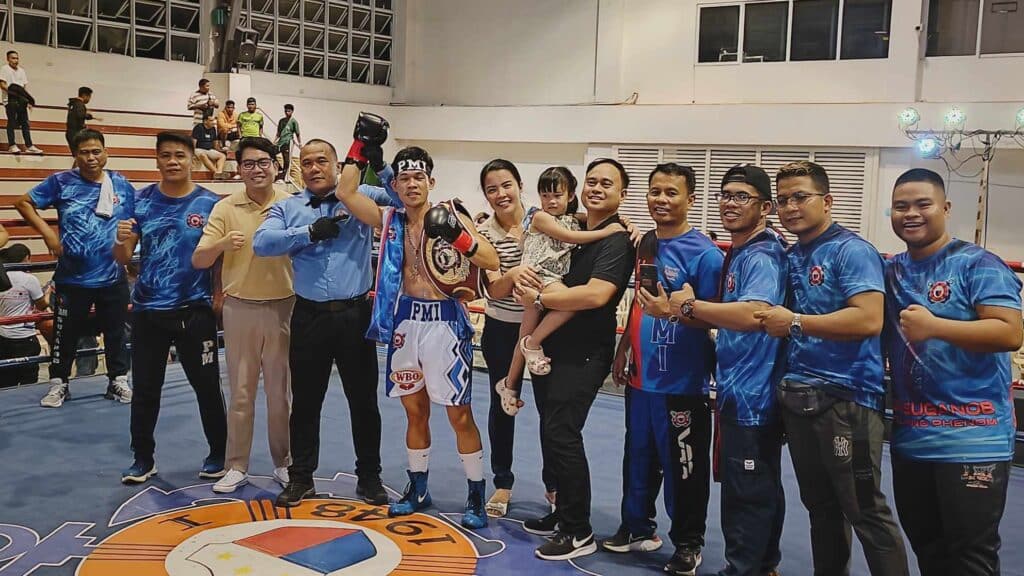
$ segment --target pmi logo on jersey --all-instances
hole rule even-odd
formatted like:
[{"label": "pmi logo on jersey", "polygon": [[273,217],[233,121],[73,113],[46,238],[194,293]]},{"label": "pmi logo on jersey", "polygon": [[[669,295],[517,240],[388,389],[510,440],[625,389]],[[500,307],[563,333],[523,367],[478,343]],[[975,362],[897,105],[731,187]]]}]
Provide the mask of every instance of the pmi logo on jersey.
[{"label": "pmi logo on jersey", "polygon": [[815,265],[810,268],[809,273],[808,279],[811,286],[819,286],[825,283],[825,271],[823,267],[819,265]]},{"label": "pmi logo on jersey", "polygon": [[945,303],[950,298],[951,290],[949,283],[946,281],[936,281],[931,284],[928,291],[928,298],[931,303]]},{"label": "pmi logo on jersey", "polygon": [[423,374],[421,371],[413,369],[406,370],[397,370],[390,373],[389,378],[394,384],[398,385],[401,390],[410,390],[418,383],[423,380]]},{"label": "pmi logo on jersey", "polygon": [[201,214],[195,213],[190,213],[186,218],[186,223],[189,227],[194,228],[202,228],[205,224],[205,218]]},{"label": "pmi logo on jersey", "polygon": [[468,575],[475,573],[478,558],[475,548],[462,532],[437,518],[421,514],[395,519],[388,517],[385,509],[346,499],[310,499],[291,509],[276,509],[269,500],[237,501],[169,512],[152,517],[116,533],[97,547],[84,559],[77,572],[78,576],[109,576],[115,574],[131,574],[135,576],[239,576],[283,575],[294,576],[371,576],[423,572],[439,574]]}]

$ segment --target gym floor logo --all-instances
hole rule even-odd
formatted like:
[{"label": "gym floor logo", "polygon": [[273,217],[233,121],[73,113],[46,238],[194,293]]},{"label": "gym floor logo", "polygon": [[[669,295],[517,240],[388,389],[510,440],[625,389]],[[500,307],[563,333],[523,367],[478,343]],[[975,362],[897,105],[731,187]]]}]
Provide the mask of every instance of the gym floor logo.
[{"label": "gym floor logo", "polygon": [[228,496],[213,494],[208,483],[166,491],[151,484],[122,504],[113,514],[106,528],[113,532],[96,545],[95,522],[66,522],[42,539],[32,528],[0,523],[0,555],[0,576],[27,576],[44,566],[74,566],[68,562],[79,559],[76,576],[355,576],[443,574],[447,575],[508,574],[524,569],[524,563],[537,563],[539,573],[562,575],[594,574],[570,562],[549,563],[534,559],[533,550],[544,541],[523,531],[520,520],[493,519],[485,530],[469,531],[459,527],[460,514],[417,514],[389,519],[386,509],[341,496],[355,493],[355,476],[339,473],[332,479],[317,479],[319,494],[293,508],[277,508],[272,504],[278,490],[270,478],[251,477],[250,484]]}]

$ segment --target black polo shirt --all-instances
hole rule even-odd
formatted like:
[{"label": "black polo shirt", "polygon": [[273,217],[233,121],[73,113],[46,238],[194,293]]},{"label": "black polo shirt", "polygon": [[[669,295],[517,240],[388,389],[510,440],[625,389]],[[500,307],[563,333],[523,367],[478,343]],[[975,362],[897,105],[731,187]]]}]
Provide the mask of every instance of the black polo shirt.
[{"label": "black polo shirt", "polygon": [[[608,303],[599,308],[576,312],[570,320],[545,340],[544,345],[545,353],[554,360],[584,360],[603,350],[610,353],[614,351],[616,326],[616,308],[626,289],[633,270],[635,257],[634,248],[627,233],[618,233],[600,241],[582,245],[573,252],[569,271],[562,280],[567,287],[585,285],[592,277],[607,281],[616,285],[616,293]],[[601,229],[613,223],[621,223],[616,213],[594,228]]]}]

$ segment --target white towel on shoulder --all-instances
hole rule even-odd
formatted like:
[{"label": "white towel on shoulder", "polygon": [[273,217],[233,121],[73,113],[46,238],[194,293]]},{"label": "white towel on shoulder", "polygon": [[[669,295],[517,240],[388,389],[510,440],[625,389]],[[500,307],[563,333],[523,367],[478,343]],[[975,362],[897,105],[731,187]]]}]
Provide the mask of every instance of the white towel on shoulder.
[{"label": "white towel on shoulder", "polygon": [[94,213],[103,218],[111,218],[113,214],[114,202],[114,190],[112,180],[109,173],[105,169],[99,197]]}]

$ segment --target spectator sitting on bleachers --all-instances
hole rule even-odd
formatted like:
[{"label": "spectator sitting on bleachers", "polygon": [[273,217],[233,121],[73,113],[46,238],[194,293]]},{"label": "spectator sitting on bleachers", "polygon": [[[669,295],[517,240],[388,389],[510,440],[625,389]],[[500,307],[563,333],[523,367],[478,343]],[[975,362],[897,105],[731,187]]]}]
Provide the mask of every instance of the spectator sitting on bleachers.
[{"label": "spectator sitting on bleachers", "polygon": [[240,135],[238,125],[238,116],[236,112],[235,102],[232,100],[226,100],[225,107],[217,116],[217,127],[219,139],[219,147],[221,151],[227,153],[230,149],[229,142],[233,142],[240,139]]},{"label": "spectator sitting on bleachers", "polygon": [[226,154],[214,148],[218,138],[217,120],[212,116],[207,116],[202,123],[195,125],[192,131],[192,137],[196,156],[205,167],[213,173],[213,178],[218,180],[226,177],[223,171],[226,161]]},{"label": "spectator sitting on bleachers", "polygon": [[[33,274],[20,271],[7,271],[12,287],[0,294],[0,318],[5,318],[28,315],[48,308],[48,297],[43,291],[40,282]],[[0,325],[0,360],[5,359],[35,356],[40,355],[41,349],[34,323],[28,322],[20,324]],[[0,388],[38,382],[39,364],[27,364],[20,366],[0,369]],[[30,251],[25,245],[18,243],[0,251],[0,263],[24,263],[30,260]]]}]

